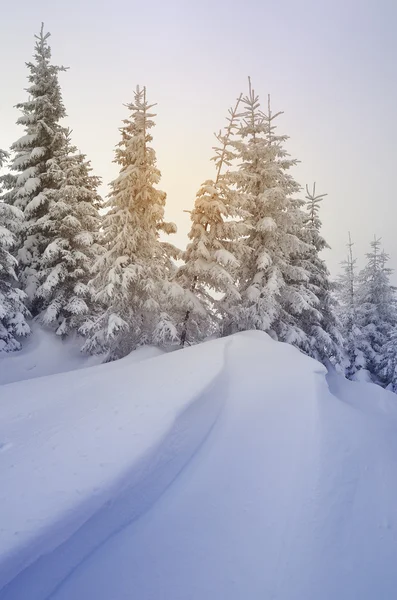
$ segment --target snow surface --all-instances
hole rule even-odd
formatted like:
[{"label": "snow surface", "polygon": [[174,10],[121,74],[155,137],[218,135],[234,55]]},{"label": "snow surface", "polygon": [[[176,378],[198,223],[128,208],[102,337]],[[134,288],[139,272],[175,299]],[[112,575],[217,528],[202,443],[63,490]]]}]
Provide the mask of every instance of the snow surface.
[{"label": "snow surface", "polygon": [[[46,330],[31,322],[32,334],[25,340],[21,351],[9,353],[0,353],[0,385],[11,383],[43,376],[66,372],[101,364],[104,360],[104,356],[92,356],[81,353],[81,348],[84,341],[81,337],[69,335],[64,341],[51,330]],[[160,349],[148,345],[137,349],[129,358],[129,362],[136,362],[163,354]]]},{"label": "snow surface", "polygon": [[[47,331],[32,323],[32,334],[24,341],[22,351],[10,353],[0,353],[0,385],[62,372],[70,371],[102,363],[103,357],[97,356],[83,356],[80,351],[82,344],[81,338],[68,339],[64,341],[59,337],[55,336],[53,331]],[[1,388],[0,390],[0,403],[1,401]]]},{"label": "snow surface", "polygon": [[128,600],[239,600],[246,599],[309,600],[390,600],[395,597],[397,542],[397,396],[371,384],[346,381],[288,345],[277,343],[261,332],[248,332],[138,362],[133,355],[117,362],[0,387],[0,507],[0,600]]}]

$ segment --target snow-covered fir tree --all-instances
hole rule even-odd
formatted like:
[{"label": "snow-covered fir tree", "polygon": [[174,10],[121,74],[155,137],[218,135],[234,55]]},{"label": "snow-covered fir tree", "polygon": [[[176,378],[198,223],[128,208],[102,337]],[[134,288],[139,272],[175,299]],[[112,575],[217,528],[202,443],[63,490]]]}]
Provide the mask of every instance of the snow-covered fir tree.
[{"label": "snow-covered fir tree", "polygon": [[39,283],[38,272],[42,267],[43,250],[48,246],[48,239],[35,227],[38,220],[47,214],[51,190],[58,186],[50,167],[51,161],[61,149],[64,141],[64,131],[59,122],[65,114],[58,77],[59,72],[65,69],[51,64],[51,51],[48,41],[50,34],[45,32],[42,24],[40,33],[36,38],[34,61],[27,63],[29,74],[28,100],[16,105],[22,113],[16,123],[25,127],[25,134],[12,145],[13,157],[9,165],[12,175],[5,177],[3,181],[7,191],[3,194],[3,200],[22,210],[25,217],[23,226],[18,243],[18,255],[21,283],[28,296],[34,315],[36,311],[33,299]]},{"label": "snow-covered fir tree", "polygon": [[[20,338],[27,336],[31,332],[26,319],[30,316],[25,304],[26,295],[17,286],[16,259],[11,255],[10,251],[15,242],[15,234],[18,234],[23,216],[22,212],[17,208],[0,201],[0,353],[13,351],[21,349]],[[0,150],[0,170],[7,156],[6,152]]]},{"label": "snow-covered fir tree", "polygon": [[177,279],[186,290],[192,292],[183,323],[181,336],[182,344],[195,342],[203,338],[221,323],[224,332],[228,330],[235,317],[236,305],[241,300],[237,285],[237,268],[247,255],[248,248],[242,241],[248,230],[241,217],[247,216],[242,207],[241,194],[235,188],[233,176],[229,170],[235,157],[235,153],[231,144],[231,139],[238,126],[240,95],[234,108],[229,109],[226,128],[216,136],[218,144],[215,148],[214,160],[216,169],[216,179],[204,181],[197,194],[194,208],[191,212],[192,225],[189,235],[190,242],[182,256],[184,263],[179,270]]},{"label": "snow-covered fir tree", "polygon": [[366,366],[373,380],[384,385],[388,385],[387,375],[382,372],[382,359],[385,348],[397,324],[397,317],[395,289],[390,282],[391,269],[387,268],[388,256],[381,250],[380,239],[375,237],[371,244],[371,251],[367,255],[367,264],[360,274],[359,279],[358,301],[357,306],[357,320],[363,336],[362,349],[365,359]]},{"label": "snow-covered fir tree", "polygon": [[[316,313],[303,311],[300,320],[303,329],[308,335],[311,348],[310,355],[324,363],[329,359],[335,363],[340,363],[342,359],[343,338],[339,321],[336,315],[334,298],[332,294],[332,288],[329,271],[324,260],[320,257],[320,253],[329,246],[320,233],[322,225],[319,214],[320,205],[326,194],[316,194],[316,184],[314,183],[311,192],[306,185],[306,205],[307,215],[304,228],[305,240],[311,247],[301,261],[309,273],[308,287],[314,293],[318,300],[316,304]],[[320,318],[315,318],[318,312]]]},{"label": "snow-covered fir tree", "polygon": [[171,311],[184,295],[181,287],[170,282],[176,268],[172,259],[178,255],[177,250],[170,244],[160,240],[160,232],[170,234],[176,231],[176,225],[164,221],[165,193],[156,187],[160,179],[160,172],[156,166],[155,150],[150,146],[152,139],[150,131],[154,125],[152,107],[146,99],[146,88],[137,88],[133,102],[127,106],[131,114],[121,129],[122,138],[117,148],[115,161],[121,168],[119,176],[111,185],[111,192],[105,205],[109,210],[103,221],[103,234],[106,251],[94,264],[95,275],[93,282],[97,300],[106,306],[106,310],[85,329],[89,337],[83,349],[92,352],[107,351],[109,360],[122,357],[141,344],[161,344],[178,337]]},{"label": "snow-covered fir tree", "polygon": [[[39,320],[44,324],[54,328],[58,335],[66,335],[72,330],[77,331],[83,327],[88,315],[95,315],[95,307],[88,284],[92,275],[91,270],[93,262],[103,252],[99,242],[100,228],[100,218],[98,209],[102,203],[97,191],[101,179],[91,174],[91,165],[83,154],[77,153],[77,149],[70,144],[69,134],[65,133],[63,147],[47,164],[47,168],[57,187],[47,191],[47,211],[43,216],[37,219],[32,231],[43,240],[43,250],[37,274],[38,284],[34,297],[34,303]],[[44,248],[44,239],[47,244]]]},{"label": "snow-covered fir tree", "polygon": [[389,390],[397,394],[397,326],[394,326],[389,333],[387,342],[384,345],[381,350],[378,362],[379,365],[378,372],[379,379],[384,386]]},{"label": "snow-covered fir tree", "polygon": [[238,140],[234,143],[240,163],[236,176],[237,189],[246,197],[245,210],[252,215],[244,221],[251,231],[246,241],[251,252],[240,271],[240,291],[242,299],[236,329],[258,329],[266,331],[278,339],[297,345],[307,353],[311,351],[310,342],[299,321],[303,312],[312,314],[315,319],[322,317],[316,308],[318,300],[307,284],[311,275],[297,259],[307,254],[309,247],[302,237],[305,217],[302,207],[304,202],[293,198],[301,188],[288,171],[298,162],[290,158],[283,146],[288,136],[276,135],[274,121],[281,113],[272,114],[269,99],[268,114],[262,112],[258,97],[249,83],[249,94],[242,99],[245,109]]},{"label": "snow-covered fir tree", "polygon": [[343,333],[345,358],[344,363],[346,376],[350,379],[354,379],[357,372],[366,368],[366,363],[364,354],[362,350],[363,342],[363,337],[358,320],[357,311],[357,291],[358,285],[356,271],[356,259],[353,255],[353,245],[349,231],[349,237],[347,258],[342,264],[343,270],[339,276],[336,284],[337,312]]}]

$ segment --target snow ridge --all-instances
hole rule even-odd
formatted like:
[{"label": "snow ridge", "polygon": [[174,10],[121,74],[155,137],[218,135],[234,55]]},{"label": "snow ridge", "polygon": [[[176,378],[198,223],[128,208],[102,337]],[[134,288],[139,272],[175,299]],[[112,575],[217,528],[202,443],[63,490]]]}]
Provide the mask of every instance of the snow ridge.
[{"label": "snow ridge", "polygon": [[[130,357],[112,364],[1,387],[6,426],[0,434],[0,467],[3,474],[0,502],[5,514],[0,539],[0,600],[74,600],[124,598],[185,600],[258,598],[339,600],[392,598],[396,585],[397,520],[396,513],[397,408],[394,395],[377,386],[347,381],[289,345],[275,342],[263,332],[249,331],[133,364]],[[55,388],[66,391],[53,400]],[[59,456],[67,466],[62,471]]]},{"label": "snow ridge", "polygon": [[[0,557],[0,600],[19,600],[29,589],[29,600],[42,600],[49,597],[77,566],[112,535],[142,515],[164,492],[197,451],[211,430],[221,410],[227,389],[224,365],[229,344],[218,344],[218,356],[212,355],[213,367],[208,376],[202,376],[203,385],[190,400],[185,397],[182,406],[176,412],[173,420],[158,439],[148,445],[144,454],[130,457],[128,469],[104,488],[95,500],[90,496],[83,498],[81,504],[73,506],[61,513],[60,519],[46,528],[39,529],[37,534],[29,540],[27,545]],[[159,361],[157,357],[146,361],[146,365]],[[161,356],[163,363],[173,356]],[[189,348],[182,353],[187,357],[191,353]],[[81,521],[76,527],[76,515]],[[109,366],[121,365],[120,361]]]}]

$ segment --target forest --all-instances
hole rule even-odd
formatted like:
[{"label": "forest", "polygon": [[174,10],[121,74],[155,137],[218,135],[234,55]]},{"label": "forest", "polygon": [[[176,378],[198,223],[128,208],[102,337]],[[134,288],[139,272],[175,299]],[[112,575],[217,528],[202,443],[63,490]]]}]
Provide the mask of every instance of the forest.
[{"label": "forest", "polygon": [[171,242],[177,226],[165,220],[166,193],[162,190],[152,135],[156,113],[145,87],[138,87],[127,105],[114,160],[120,169],[105,200],[99,196],[100,177],[93,172],[89,159],[73,145],[72,131],[61,124],[66,114],[58,74],[65,69],[52,63],[49,35],[42,27],[36,38],[33,60],[26,63],[29,83],[24,99],[17,105],[22,136],[0,155],[0,353],[19,351],[30,334],[32,320],[59,336],[80,335],[82,353],[101,354],[106,362],[121,358],[144,344],[174,350],[241,331],[260,330],[352,378],[370,381],[397,392],[397,309],[388,256],[376,236],[370,243],[365,268],[358,270],[349,233],[346,260],[336,281],[332,280],[321,252],[329,246],[321,233],[321,204],[327,194],[318,192],[315,184],[298,183],[291,174],[297,161],[286,150],[288,136],[277,132],[278,112],[273,112],[270,99],[260,100],[249,78],[248,89],[234,101],[216,138],[213,163],[208,165],[208,179],[202,183],[190,208],[191,226],[187,248],[179,249]]}]

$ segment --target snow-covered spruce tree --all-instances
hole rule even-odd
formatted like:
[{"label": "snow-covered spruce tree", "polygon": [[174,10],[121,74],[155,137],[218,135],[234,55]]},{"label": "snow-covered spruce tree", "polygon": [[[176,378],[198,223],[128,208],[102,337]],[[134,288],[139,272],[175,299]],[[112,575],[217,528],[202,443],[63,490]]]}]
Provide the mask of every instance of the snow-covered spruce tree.
[{"label": "snow-covered spruce tree", "polygon": [[280,340],[295,344],[309,354],[311,350],[310,342],[299,321],[303,312],[312,313],[315,319],[322,317],[316,308],[318,300],[307,284],[311,274],[296,260],[309,250],[308,244],[302,239],[305,217],[302,207],[304,203],[292,197],[301,188],[289,173],[289,169],[296,164],[296,160],[290,159],[283,146],[288,136],[276,136],[274,121],[281,113],[271,114],[270,101],[267,116],[261,111],[258,97],[249,83],[249,94],[243,98],[245,110],[239,132],[239,138],[234,144],[241,162],[236,175],[237,189],[246,196],[245,210],[252,215],[244,221],[251,232],[246,241],[251,252],[240,271],[240,291],[242,299],[236,324],[238,329],[261,329]]},{"label": "snow-covered spruce tree", "polygon": [[316,186],[314,182],[312,192],[306,185],[306,207],[307,213],[304,230],[305,241],[311,246],[307,253],[301,260],[309,275],[308,287],[317,296],[316,310],[321,318],[316,318],[316,313],[303,311],[300,320],[302,328],[308,335],[311,348],[310,355],[323,363],[329,360],[339,364],[342,360],[343,338],[341,334],[341,325],[336,315],[335,304],[329,272],[325,262],[320,256],[320,252],[330,247],[320,233],[322,224],[319,215],[320,203],[327,194],[316,194]]},{"label": "snow-covered spruce tree", "polygon": [[[194,343],[205,337],[220,323],[224,333],[235,319],[236,304],[240,302],[240,295],[237,288],[237,268],[247,255],[248,248],[242,241],[248,230],[241,218],[247,215],[242,208],[241,195],[235,188],[233,177],[229,170],[235,157],[230,141],[238,126],[238,111],[242,96],[241,94],[234,108],[230,108],[225,131],[220,131],[216,137],[219,144],[215,149],[214,159],[216,170],[216,179],[205,181],[199,189],[191,215],[192,226],[189,234],[190,242],[182,255],[184,262],[178,272],[177,279],[185,289],[191,292],[193,296],[189,303],[182,326],[181,343]],[[227,171],[222,172],[225,166]]]},{"label": "snow-covered spruce tree", "polygon": [[397,393],[397,326],[394,326],[390,332],[387,341],[383,347],[379,357],[379,367],[378,372],[380,380],[385,387],[392,392]]},{"label": "snow-covered spruce tree", "polygon": [[383,318],[386,322],[387,340],[380,350],[379,356],[377,361],[378,365],[377,376],[381,385],[394,392],[397,393],[397,315],[396,288],[390,284],[390,277],[392,273],[392,269],[385,267],[389,257],[382,250],[380,259],[380,266],[382,270],[383,289],[381,307],[381,313],[383,313]]},{"label": "snow-covered spruce tree", "polygon": [[51,50],[48,43],[49,33],[44,33],[43,24],[40,33],[36,38],[34,61],[27,63],[29,74],[28,100],[16,105],[22,113],[16,123],[25,127],[25,135],[16,141],[11,147],[14,155],[9,165],[12,175],[4,178],[5,192],[3,196],[4,201],[22,210],[25,216],[24,222],[17,245],[21,284],[28,295],[33,314],[37,312],[33,300],[39,283],[37,273],[41,269],[43,252],[49,241],[35,227],[37,221],[47,213],[50,193],[57,185],[50,167],[51,161],[64,144],[64,132],[59,122],[65,115],[58,78],[58,74],[65,68],[51,65]]},{"label": "snow-covered spruce tree", "polygon": [[[15,240],[15,236],[19,231],[23,215],[19,209],[0,201],[0,353],[19,350],[21,346],[19,339],[29,334],[30,330],[26,320],[29,316],[29,312],[25,304],[25,294],[17,286],[17,279],[16,270],[17,262],[10,252]],[[0,170],[7,155],[4,151],[0,150]]]},{"label": "snow-covered spruce tree", "polygon": [[347,245],[348,251],[346,260],[342,264],[343,271],[338,277],[335,287],[337,313],[343,333],[344,343],[344,358],[343,362],[346,376],[350,379],[354,379],[357,372],[366,368],[366,361],[362,350],[363,342],[363,338],[358,321],[357,312],[357,290],[358,286],[356,272],[356,264],[357,260],[353,257],[353,244],[349,231],[349,241]]},{"label": "snow-covered spruce tree", "polygon": [[77,149],[70,144],[68,131],[64,137],[64,145],[47,164],[47,170],[58,187],[46,191],[47,199],[47,212],[37,220],[31,231],[43,240],[43,250],[37,274],[38,284],[34,297],[34,303],[39,320],[44,324],[54,328],[57,334],[64,336],[73,330],[77,331],[83,326],[87,316],[95,314],[95,307],[88,284],[91,278],[91,268],[94,261],[101,253],[102,249],[99,242],[100,220],[98,209],[101,203],[97,190],[101,179],[91,174],[91,166],[84,155],[77,153]]},{"label": "snow-covered spruce tree", "polygon": [[131,114],[121,129],[122,138],[117,148],[115,161],[121,168],[119,176],[111,185],[111,192],[105,205],[110,209],[103,220],[103,234],[106,251],[95,263],[93,284],[97,300],[106,306],[106,310],[86,328],[88,339],[83,349],[92,353],[107,351],[109,360],[120,358],[138,346],[145,344],[160,344],[177,338],[177,331],[170,312],[184,294],[181,287],[169,281],[174,274],[175,267],[172,258],[177,256],[178,252],[173,246],[160,240],[160,232],[173,233],[177,230],[175,225],[164,221],[164,210],[166,194],[155,187],[160,179],[160,172],[156,166],[156,155],[150,144],[152,137],[150,131],[154,124],[152,111],[153,105],[149,105],[146,96],[146,89],[137,87],[134,102],[127,106]]},{"label": "snow-covered spruce tree", "polygon": [[386,267],[388,256],[381,250],[380,239],[375,237],[371,244],[371,252],[367,254],[367,264],[360,274],[359,283],[357,310],[357,320],[363,336],[362,350],[365,358],[366,366],[374,382],[387,385],[386,375],[382,373],[382,355],[386,345],[397,324],[397,317],[395,289],[390,282],[391,269]]}]

